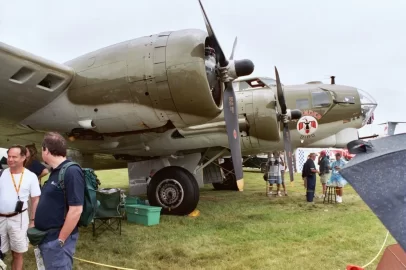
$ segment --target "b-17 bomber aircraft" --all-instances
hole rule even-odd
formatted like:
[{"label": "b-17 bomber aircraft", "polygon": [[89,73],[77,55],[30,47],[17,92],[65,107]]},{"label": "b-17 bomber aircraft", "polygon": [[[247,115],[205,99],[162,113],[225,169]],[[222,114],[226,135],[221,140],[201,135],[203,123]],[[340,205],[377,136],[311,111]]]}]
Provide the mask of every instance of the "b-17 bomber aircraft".
[{"label": "b-17 bomber aircraft", "polygon": [[[8,147],[13,144],[36,143],[39,152],[44,132],[57,131],[67,137],[69,144],[69,158],[77,161],[83,166],[98,170],[128,167],[131,194],[147,193],[149,204],[162,207],[163,214],[187,215],[195,209],[199,200],[199,187],[211,182],[216,189],[243,190],[242,156],[283,149],[287,153],[291,182],[293,178],[291,155],[292,149],[299,147],[343,147],[350,141],[358,138],[357,130],[367,123],[377,104],[368,94],[354,87],[316,82],[297,85],[283,85],[275,68],[275,80],[267,77],[250,77],[255,65],[249,60],[234,60],[235,42],[230,58],[226,58],[214,33],[202,5],[199,0],[207,31],[192,29],[164,32],[127,41],[94,51],[62,64],[56,63],[0,42],[0,147]],[[229,160],[220,164],[219,158],[231,156]]]}]

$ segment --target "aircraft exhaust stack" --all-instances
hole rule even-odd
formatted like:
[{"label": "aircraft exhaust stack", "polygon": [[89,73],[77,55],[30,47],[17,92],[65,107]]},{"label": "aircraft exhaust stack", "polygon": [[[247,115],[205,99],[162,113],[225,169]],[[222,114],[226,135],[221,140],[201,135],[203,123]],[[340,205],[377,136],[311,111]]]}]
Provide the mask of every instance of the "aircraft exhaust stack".
[{"label": "aircraft exhaust stack", "polygon": [[332,85],[335,84],[335,76],[331,76],[330,79],[331,77],[331,83]]}]

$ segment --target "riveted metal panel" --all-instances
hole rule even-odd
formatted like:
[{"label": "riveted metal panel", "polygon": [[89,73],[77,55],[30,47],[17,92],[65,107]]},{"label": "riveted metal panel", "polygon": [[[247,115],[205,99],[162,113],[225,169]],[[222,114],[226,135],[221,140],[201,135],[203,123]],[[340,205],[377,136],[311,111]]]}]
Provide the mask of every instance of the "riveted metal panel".
[{"label": "riveted metal panel", "polygon": [[152,65],[147,64],[151,62],[150,59],[152,57],[154,48],[154,42],[157,38],[156,34],[155,36],[150,36],[137,39],[131,41],[128,46],[127,59],[127,78],[129,82],[133,82],[137,81],[146,80],[148,77],[148,74],[151,78],[153,74],[153,69]]},{"label": "riveted metal panel", "polygon": [[[141,123],[143,128],[147,127],[152,128],[162,126],[159,116],[155,112],[154,108],[153,108],[151,100],[148,95],[149,95],[147,84],[147,81],[141,81],[135,82],[131,84],[130,91],[134,101],[135,107],[134,105],[134,110],[137,114],[142,120],[142,123]],[[145,104],[147,106],[141,106]]]},{"label": "riveted metal panel", "polygon": [[154,64],[154,73],[155,81],[158,82],[167,81],[166,67],[165,62],[161,63]]},{"label": "riveted metal panel", "polygon": [[[250,141],[251,145],[253,148],[257,148],[259,147],[259,143],[257,137],[249,136]],[[255,123],[255,115],[256,117],[259,113],[259,112],[258,108],[252,108],[255,110],[254,114],[254,118],[253,116],[252,121],[254,121],[253,125],[252,125],[254,129],[258,128]],[[256,132],[257,131],[253,132],[256,136]]]},{"label": "riveted metal panel", "polygon": [[168,34],[164,33],[159,34],[155,43],[155,47],[166,47],[168,38],[171,32],[167,32],[167,33]]},{"label": "riveted metal panel", "polygon": [[161,122],[162,121],[168,121],[169,119],[164,111],[161,109],[159,109],[163,107],[162,106],[159,95],[157,85],[154,79],[150,79],[147,81],[147,85],[149,96],[152,102],[152,104],[155,110],[156,115],[157,115]]},{"label": "riveted metal panel", "polygon": [[157,84],[158,94],[161,100],[172,99],[171,94],[169,90],[169,89],[167,81],[162,81],[164,82],[157,82]]},{"label": "riveted metal panel", "polygon": [[157,87],[160,100],[161,107],[165,112],[168,117],[175,125],[179,125],[182,124],[182,120],[179,115],[172,99],[171,92],[170,94],[169,86],[167,81],[163,81],[161,82],[157,82]]},{"label": "riveted metal panel", "polygon": [[166,51],[166,47],[155,47],[154,50],[154,64],[159,63],[165,63]]}]

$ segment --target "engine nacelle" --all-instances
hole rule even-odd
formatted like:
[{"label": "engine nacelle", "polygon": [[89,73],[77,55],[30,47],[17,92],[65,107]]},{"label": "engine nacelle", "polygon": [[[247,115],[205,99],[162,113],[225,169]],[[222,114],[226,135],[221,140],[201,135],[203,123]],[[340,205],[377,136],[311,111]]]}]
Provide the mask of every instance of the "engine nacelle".
[{"label": "engine nacelle", "polygon": [[[127,41],[107,47],[85,55],[66,63],[74,69],[76,73],[75,79],[68,91],[68,99],[83,116],[93,119],[98,131],[103,132],[103,125],[98,122],[97,116],[94,112],[101,106],[111,104],[127,104],[142,107],[153,108],[155,120],[151,120],[151,114],[145,108],[144,112],[149,118],[138,113],[137,117],[150,128],[160,126],[170,121],[177,127],[203,124],[219,115],[222,109],[222,91],[224,87],[214,74],[215,60],[212,53],[206,46],[207,32],[200,30],[190,29],[157,34]],[[141,130],[148,128],[142,127],[131,127]],[[118,115],[121,110],[115,110]],[[109,129],[109,133],[116,131]]]},{"label": "engine nacelle", "polygon": [[[248,112],[247,115],[248,121],[250,124],[250,135],[262,140],[271,141],[279,141],[281,138],[281,127],[280,123],[277,118],[277,101],[276,97],[274,93],[271,89],[266,88],[262,90],[256,89],[255,91],[251,91],[252,93],[252,107],[253,105],[252,113]],[[250,103],[246,102],[245,106],[248,107]]]}]

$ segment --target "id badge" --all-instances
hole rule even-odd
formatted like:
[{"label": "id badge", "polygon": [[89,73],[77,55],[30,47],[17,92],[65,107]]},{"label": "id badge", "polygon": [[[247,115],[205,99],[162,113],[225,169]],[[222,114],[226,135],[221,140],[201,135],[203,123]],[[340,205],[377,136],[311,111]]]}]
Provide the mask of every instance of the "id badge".
[{"label": "id badge", "polygon": [[39,270],[46,270],[44,264],[42,256],[38,247],[36,247],[35,249],[34,247],[34,252],[36,260],[37,268]]}]

